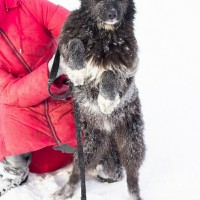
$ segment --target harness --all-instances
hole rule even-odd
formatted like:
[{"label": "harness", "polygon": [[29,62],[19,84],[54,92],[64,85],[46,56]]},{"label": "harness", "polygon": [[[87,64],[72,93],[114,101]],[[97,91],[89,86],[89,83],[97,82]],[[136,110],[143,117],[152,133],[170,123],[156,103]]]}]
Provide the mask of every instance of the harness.
[{"label": "harness", "polygon": [[[86,200],[86,195],[85,176],[85,167],[83,150],[82,137],[81,133],[81,129],[80,114],[78,105],[72,96],[74,108],[75,121],[76,129],[76,135],[78,147],[77,152],[78,150],[78,163],[80,171],[81,187],[81,200]],[[55,95],[51,93],[50,88],[51,90],[51,86],[54,82],[56,78],[58,71],[60,59],[60,53],[59,49],[57,49],[54,60],[52,68],[49,76],[48,83],[48,91],[51,97],[55,99],[61,100],[65,100],[72,92],[73,95],[73,84],[70,80],[66,81],[69,83],[69,88],[64,95],[56,96]],[[65,153],[68,152],[66,147],[64,143],[57,148],[54,149],[60,150]]]}]

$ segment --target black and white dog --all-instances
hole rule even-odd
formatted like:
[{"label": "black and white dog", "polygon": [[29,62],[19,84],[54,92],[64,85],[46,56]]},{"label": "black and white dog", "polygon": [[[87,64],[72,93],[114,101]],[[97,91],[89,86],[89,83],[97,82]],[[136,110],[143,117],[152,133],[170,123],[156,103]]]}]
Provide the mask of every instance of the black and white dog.
[{"label": "black and white dog", "polygon": [[[145,152],[145,147],[143,137],[143,122],[140,103],[137,90],[134,79],[137,66],[137,43],[134,34],[133,23],[135,11],[135,6],[133,0],[81,0],[81,5],[80,9],[73,11],[64,25],[59,40],[61,54],[68,67],[67,71],[69,78],[73,83],[75,87],[73,93],[75,101],[78,103],[80,111],[84,136],[84,155],[86,170],[94,168],[100,163],[103,163],[105,173],[115,181],[119,179],[116,175],[121,165],[125,168],[127,175],[127,183],[131,200],[140,200],[138,179],[139,173],[139,169],[143,161]],[[67,184],[59,191],[54,195],[54,199],[65,199],[72,196],[80,179],[79,170],[77,162],[77,156],[76,154],[72,173]],[[112,159],[105,165],[104,160],[109,160],[109,156]]]}]

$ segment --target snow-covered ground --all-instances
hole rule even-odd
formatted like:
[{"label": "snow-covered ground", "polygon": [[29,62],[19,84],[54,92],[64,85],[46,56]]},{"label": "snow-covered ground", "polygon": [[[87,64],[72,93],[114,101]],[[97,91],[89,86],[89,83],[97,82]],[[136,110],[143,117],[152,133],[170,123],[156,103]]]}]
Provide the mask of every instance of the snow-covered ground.
[{"label": "snow-covered ground", "polygon": [[[200,200],[200,38],[200,11],[200,0],[194,0],[190,1],[182,0],[136,0],[137,12],[135,24],[136,35],[140,49],[139,53],[140,61],[139,68],[136,81],[140,91],[140,95],[142,103],[145,122],[145,139],[147,147],[147,153],[146,158],[140,173],[140,180],[141,194],[144,200]],[[31,174],[28,182],[24,185],[11,191],[0,199],[4,200],[50,200],[51,194],[63,185],[67,180],[71,170],[71,166],[56,172],[42,176]],[[87,192],[88,200],[107,200],[111,199],[120,200],[128,200],[128,195],[125,178],[120,182],[111,184],[101,183],[97,182],[93,177],[87,177]],[[78,7],[79,3],[78,0],[51,0],[54,2],[62,5],[72,10]],[[72,199],[75,200],[80,200],[80,186]]]}]

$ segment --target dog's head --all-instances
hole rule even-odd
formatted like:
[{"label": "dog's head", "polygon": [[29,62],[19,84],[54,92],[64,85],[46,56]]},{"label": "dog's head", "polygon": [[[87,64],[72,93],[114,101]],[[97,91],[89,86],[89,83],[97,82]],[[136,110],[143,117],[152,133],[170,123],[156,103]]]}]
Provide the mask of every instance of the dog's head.
[{"label": "dog's head", "polygon": [[102,28],[111,29],[119,25],[124,19],[124,18],[133,20],[133,18],[135,11],[133,0],[81,0],[81,7],[82,7],[87,10],[92,19],[97,23],[98,27]]}]

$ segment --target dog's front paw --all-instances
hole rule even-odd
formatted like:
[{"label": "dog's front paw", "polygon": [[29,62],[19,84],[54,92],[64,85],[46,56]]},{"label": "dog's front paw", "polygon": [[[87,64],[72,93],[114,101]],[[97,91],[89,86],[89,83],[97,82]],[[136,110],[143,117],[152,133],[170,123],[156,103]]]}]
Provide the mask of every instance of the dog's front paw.
[{"label": "dog's front paw", "polygon": [[111,100],[104,97],[103,95],[99,94],[98,99],[97,99],[99,107],[102,113],[103,112],[105,114],[111,114],[114,110],[119,104],[120,102],[120,98],[118,94],[116,96],[114,100]]},{"label": "dog's front paw", "polygon": [[84,57],[85,49],[83,44],[81,40],[77,38],[70,40],[68,46],[68,63],[67,72],[69,79],[73,82],[74,86],[79,86],[84,84],[84,82],[86,75],[86,68],[84,62]]},{"label": "dog's front paw", "polygon": [[84,64],[84,59],[85,49],[83,44],[81,40],[77,38],[70,40],[68,44],[68,65],[71,69],[75,70],[79,70],[84,68],[85,67]]},{"label": "dog's front paw", "polygon": [[72,197],[75,190],[75,186],[74,185],[66,184],[67,185],[63,186],[63,188],[53,194],[53,200],[64,200]]},{"label": "dog's front paw", "polygon": [[99,92],[98,99],[97,99],[99,107],[102,112],[106,114],[111,114],[118,105],[120,103],[120,99],[119,94],[117,90],[117,76],[113,71],[109,70],[104,72],[103,73],[100,80],[99,88]]},{"label": "dog's front paw", "polygon": [[68,67],[67,70],[67,74],[69,78],[74,85],[75,86],[80,86],[84,84],[84,82],[86,75],[86,68],[83,68],[78,70],[74,70]]}]

